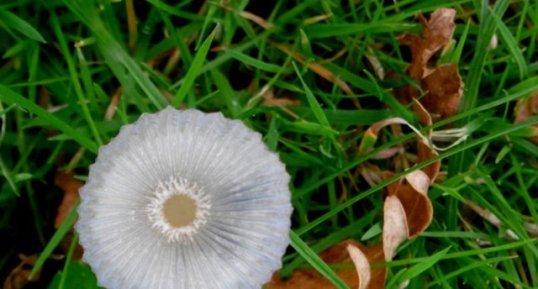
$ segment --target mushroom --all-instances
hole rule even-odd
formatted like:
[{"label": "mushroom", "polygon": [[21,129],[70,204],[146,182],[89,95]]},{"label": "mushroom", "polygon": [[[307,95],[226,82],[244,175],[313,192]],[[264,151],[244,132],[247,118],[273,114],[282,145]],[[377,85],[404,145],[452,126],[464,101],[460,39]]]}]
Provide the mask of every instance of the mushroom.
[{"label": "mushroom", "polygon": [[95,273],[100,286],[107,288],[164,288],[260,288],[281,265],[281,259],[289,243],[290,216],[292,211],[288,184],[289,177],[277,154],[268,150],[258,133],[253,131],[237,120],[226,119],[221,113],[205,113],[192,109],[180,111],[169,107],[155,114],[144,114],[135,123],[122,127],[119,134],[108,144],[100,148],[96,162],[90,166],[88,180],[80,191],[81,201],[78,211],[79,217],[76,227],[84,253],[83,260],[89,264]]}]

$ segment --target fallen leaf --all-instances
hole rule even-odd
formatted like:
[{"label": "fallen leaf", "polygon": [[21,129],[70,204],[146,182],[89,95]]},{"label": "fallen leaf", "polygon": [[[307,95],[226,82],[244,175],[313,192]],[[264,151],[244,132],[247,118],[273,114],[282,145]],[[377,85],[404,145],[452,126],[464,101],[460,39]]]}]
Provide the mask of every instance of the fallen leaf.
[{"label": "fallen leaf", "polygon": [[58,170],[55,177],[55,185],[61,188],[64,192],[63,198],[61,203],[58,209],[54,224],[55,228],[58,228],[69,213],[71,209],[75,207],[77,202],[79,198],[79,189],[82,185],[82,183],[74,178],[72,173],[68,173]]},{"label": "fallen leaf", "polygon": [[439,114],[442,118],[446,118],[456,114],[459,109],[463,88],[463,84],[456,65],[452,64],[445,64],[432,70],[431,73],[424,77],[421,82],[423,88],[426,92],[426,95],[421,99],[425,108],[430,112]]},{"label": "fallen leaf", "polygon": [[406,180],[413,189],[420,193],[424,195],[427,195],[428,190],[430,183],[430,179],[426,173],[421,170],[417,170],[409,173],[404,176]]},{"label": "fallen leaf", "polygon": [[[517,101],[514,111],[514,122],[517,123],[521,122],[533,116],[538,115],[538,92],[536,92],[528,98],[522,98]],[[536,134],[530,138],[533,142],[538,144],[538,125],[534,125],[533,128]]]},{"label": "fallen leaf", "polygon": [[354,264],[357,272],[358,280],[358,289],[364,289],[368,288],[370,282],[371,274],[370,264],[365,254],[356,246],[350,244],[347,246],[347,250],[350,256],[350,257]]},{"label": "fallen leaf", "polygon": [[[270,282],[265,285],[264,288],[269,289],[330,289],[334,288],[334,285],[314,269],[307,268],[295,270],[289,278],[285,280],[281,280],[279,274],[274,274]],[[357,244],[353,241],[343,241],[320,253],[320,257],[328,264],[351,264],[352,262],[346,248],[350,244]],[[355,289],[358,285],[358,279],[356,271],[352,267],[348,269],[335,270],[336,274],[349,286]]]},{"label": "fallen leaf", "polygon": [[412,99],[413,103],[413,109],[419,121],[423,124],[427,126],[429,126],[433,124],[432,118],[430,114],[422,104],[415,98]]},{"label": "fallen leaf", "polygon": [[[23,254],[19,254],[20,263],[13,269],[11,271],[4,281],[3,288],[6,289],[21,289],[25,287],[28,282],[30,282],[29,276],[32,270],[31,266],[32,267],[35,263],[37,259],[37,255],[33,255],[27,256]],[[36,277],[32,280],[34,281],[39,279],[39,275]]]},{"label": "fallen leaf", "polygon": [[[417,146],[418,162],[423,162],[431,159],[438,156],[438,153],[424,142],[423,140],[419,139],[417,142]],[[432,184],[437,178],[440,172],[441,165],[441,161],[437,161],[421,169],[429,178]]]},{"label": "fallen leaf", "polygon": [[[349,268],[335,270],[335,273],[351,288],[358,288],[365,285],[359,285],[366,283],[359,282],[359,277],[366,273],[364,272],[358,274],[357,270],[369,267],[363,262],[366,260],[359,260],[360,264],[358,268],[354,268],[353,261],[349,251],[352,246],[353,258],[363,258],[356,255],[363,255],[370,264],[375,263],[384,262],[384,257],[382,245],[377,245],[369,247],[363,245],[353,240],[345,240],[320,253],[320,257],[328,264],[349,265]],[[285,280],[281,280],[278,273],[274,274],[272,279],[263,287],[267,289],[331,289],[335,286],[314,269],[307,268],[295,270],[289,278]],[[379,289],[383,289],[386,276],[386,270],[384,266],[380,268],[376,268],[369,272],[370,279],[367,287],[360,288]],[[356,249],[361,251],[357,254]]]},{"label": "fallen leaf", "polygon": [[400,43],[407,46],[411,49],[411,53],[412,61],[408,71],[410,76],[416,79],[422,79],[427,71],[427,67],[428,63],[434,54],[450,43],[455,27],[454,21],[456,13],[454,9],[444,8],[439,8],[430,15],[430,19],[426,21],[422,15],[418,16],[423,26],[422,33],[422,38],[414,34],[404,34],[400,39]]},{"label": "fallen leaf", "polygon": [[[59,205],[57,214],[55,220],[55,228],[58,228],[73,208],[75,208],[79,199],[79,189],[83,183],[75,179],[73,173],[69,172],[69,173],[58,170],[55,177],[55,185],[59,187],[64,191],[64,195],[61,204]],[[62,240],[60,246],[64,252],[68,251],[74,236],[74,232],[68,232]],[[73,260],[79,260],[82,258],[83,250],[81,246],[78,243],[72,257]]]},{"label": "fallen leaf", "polygon": [[[442,8],[433,12],[430,16],[429,20],[425,20],[423,16],[419,15],[419,18],[423,25],[422,36],[411,34],[404,34],[400,39],[401,44],[409,47],[411,51],[411,62],[407,71],[411,77],[419,82],[420,86],[425,93],[421,100],[423,107],[431,113],[435,113],[442,118],[446,118],[451,116],[458,112],[459,106],[461,100],[463,84],[461,80],[457,66],[453,64],[447,64],[438,66],[433,63],[430,63],[434,54],[448,46],[452,39],[455,27],[454,21],[456,13],[454,9]],[[395,95],[402,103],[408,103],[420,96],[418,91],[415,87],[407,86],[395,90]]]},{"label": "fallen leaf", "polygon": [[447,46],[451,40],[455,29],[455,25],[454,21],[456,13],[455,9],[445,8],[441,8],[434,11],[430,16],[429,20],[425,23],[423,17],[421,20],[423,23],[423,36],[426,41],[423,56],[428,61],[438,50]]},{"label": "fallen leaf", "polygon": [[409,234],[408,224],[406,214],[403,206],[397,196],[389,196],[385,199],[384,206],[384,218],[382,235],[383,241],[383,250],[386,261],[391,261],[399,245],[408,238]]},{"label": "fallen leaf", "polygon": [[[408,224],[405,209],[397,196],[389,196],[385,199],[384,208],[384,216],[382,242],[380,244],[372,246],[365,246],[353,240],[347,240],[339,243],[320,253],[320,257],[328,264],[353,264],[355,269],[338,269],[334,271],[350,288],[369,289],[380,289],[384,288],[387,272],[386,267],[378,264],[386,261],[390,261],[399,245],[409,237]],[[329,281],[314,269],[298,269],[293,272],[290,278],[286,280],[281,280],[278,274],[274,274],[272,280],[263,288],[270,289],[290,289],[294,288],[305,289],[327,289],[335,287]]]},{"label": "fallen leaf", "polygon": [[410,185],[401,180],[389,185],[387,189],[389,196],[396,196],[400,201],[404,209],[407,221],[407,225],[409,230],[409,238],[415,237],[424,231],[430,225],[433,215],[433,208],[428,196],[417,191]]}]

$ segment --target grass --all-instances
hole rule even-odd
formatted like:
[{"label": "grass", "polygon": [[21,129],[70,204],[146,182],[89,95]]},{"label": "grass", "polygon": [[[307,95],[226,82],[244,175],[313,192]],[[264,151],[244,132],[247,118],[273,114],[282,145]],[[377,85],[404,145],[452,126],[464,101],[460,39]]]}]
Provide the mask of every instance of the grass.
[{"label": "grass", "polygon": [[[336,274],[338,265],[324,263],[318,253],[348,238],[370,245],[380,241],[384,188],[404,175],[441,159],[445,175],[428,191],[434,207],[434,220],[425,233],[401,245],[393,261],[376,265],[388,267],[387,289],[408,282],[408,288],[538,288],[538,242],[524,224],[538,224],[538,147],[529,140],[530,126],[538,124],[537,116],[513,125],[515,102],[538,90],[537,63],[538,5],[533,1],[497,1],[489,7],[476,0],[444,1],[284,1],[180,1],[174,4],[163,1],[8,1],[0,3],[0,29],[2,58],[0,62],[0,236],[0,276],[3,281],[19,262],[18,253],[40,256],[33,268],[35,280],[24,288],[75,288],[96,288],[95,278],[85,264],[71,259],[76,255],[75,242],[60,246],[75,219],[73,213],[56,232],[53,224],[63,192],[53,184],[56,170],[71,170],[83,182],[101,144],[111,141],[122,125],[136,120],[143,112],[155,112],[168,105],[193,107],[206,111],[220,111],[262,133],[269,148],[278,152],[292,178],[291,187],[294,210],[290,249],[283,259],[282,276],[290,276],[295,269],[314,268],[339,288],[347,288]],[[373,159],[377,153],[398,145],[411,149],[416,135],[408,129],[399,135],[383,129],[374,150],[364,154],[357,153],[365,130],[373,123],[391,117],[402,117],[425,133],[430,127],[420,127],[410,106],[401,104],[393,95],[394,88],[414,82],[404,73],[409,61],[409,51],[398,43],[398,36],[406,32],[419,33],[421,28],[416,13],[428,14],[440,7],[453,7],[458,13],[453,45],[439,60],[457,64],[465,86],[460,113],[432,125],[433,130],[477,124],[467,140],[430,160],[410,166],[372,187],[358,173],[360,165],[371,164],[393,170],[393,161]],[[469,210],[468,201],[494,213],[501,223],[499,228]],[[400,77],[380,80],[365,56],[374,55],[385,69]],[[264,105],[269,92],[297,103],[288,107]],[[491,36],[498,37],[498,47],[489,49]]]}]

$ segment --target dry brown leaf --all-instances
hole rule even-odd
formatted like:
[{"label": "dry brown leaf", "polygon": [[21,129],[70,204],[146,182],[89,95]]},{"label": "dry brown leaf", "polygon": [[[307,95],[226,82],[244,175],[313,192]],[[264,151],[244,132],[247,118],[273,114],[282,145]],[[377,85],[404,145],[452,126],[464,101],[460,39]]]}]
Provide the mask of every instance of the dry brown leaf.
[{"label": "dry brown leaf", "polygon": [[[18,256],[21,261],[9,274],[4,281],[3,288],[6,289],[21,289],[30,281],[29,277],[32,270],[31,266],[32,267],[35,263],[37,259],[37,255],[33,255],[27,256],[23,254],[19,254]],[[34,276],[33,280],[39,279],[39,275]]]},{"label": "dry brown leaf", "polygon": [[433,216],[433,208],[428,196],[417,191],[410,185],[401,180],[391,184],[387,187],[387,189],[389,196],[397,196],[405,210],[409,232],[409,237],[412,238],[423,232],[430,224]]},{"label": "dry brown leaf", "polygon": [[397,196],[389,196],[385,199],[384,206],[384,219],[382,235],[383,241],[383,250],[386,261],[391,261],[399,245],[408,238],[409,232],[407,219],[404,208]]},{"label": "dry brown leaf", "polygon": [[[371,264],[374,263],[384,262],[384,257],[382,245],[376,245],[371,247],[367,247],[352,240],[345,240],[320,253],[320,257],[328,264],[350,264],[349,269],[343,269],[335,270],[335,273],[351,288],[359,288],[359,278],[357,273],[357,269],[353,268],[353,262],[348,250],[349,246],[359,249],[361,252]],[[272,280],[263,287],[269,289],[331,289],[335,286],[314,269],[299,269],[294,271],[292,275],[286,280],[280,280],[279,274],[274,274]],[[375,289],[383,289],[386,276],[386,270],[384,266],[380,268],[373,268],[370,275],[369,286],[364,288]]]},{"label": "dry brown leaf", "polygon": [[[344,241],[320,253],[320,257],[328,264],[354,264],[355,270],[349,269],[343,269],[334,271],[350,288],[369,289],[380,289],[384,288],[387,272],[384,266],[371,267],[379,263],[392,260],[394,253],[400,244],[409,237],[408,224],[405,209],[397,196],[388,196],[385,201],[384,208],[384,220],[382,242],[383,243],[369,247],[364,246],[352,240]],[[326,289],[334,287],[326,278],[313,269],[301,269],[293,272],[292,276],[286,280],[280,280],[278,274],[275,274],[270,282],[264,288],[271,289],[290,289],[294,288],[305,289]]]},{"label": "dry brown leaf", "polygon": [[[438,153],[427,145],[420,138],[417,142],[418,162],[423,162],[438,156]],[[437,161],[421,169],[429,178],[432,184],[437,178],[439,174],[441,166],[441,161]]]},{"label": "dry brown leaf", "polygon": [[455,9],[445,8],[441,8],[436,10],[430,15],[430,19],[426,22],[422,18],[423,26],[423,36],[426,41],[423,54],[423,58],[427,61],[439,50],[447,46],[450,42],[455,29],[455,25],[454,21],[456,13]]},{"label": "dry brown leaf", "polygon": [[463,84],[456,65],[452,64],[445,64],[432,70],[432,72],[423,78],[421,82],[423,88],[427,93],[422,100],[424,107],[430,112],[438,114],[443,118],[446,118],[456,114],[459,109],[462,94]]},{"label": "dry brown leaf", "polygon": [[[68,173],[58,170],[55,177],[55,185],[59,187],[65,192],[61,203],[58,208],[58,211],[55,220],[55,228],[59,227],[70,212],[76,205],[79,199],[79,189],[83,183],[75,179],[73,173],[69,172]],[[64,252],[67,252],[74,237],[73,232],[68,232],[61,242],[60,246]],[[81,259],[83,252],[82,246],[77,245],[73,254],[72,260],[77,260]]]},{"label": "dry brown leaf", "polygon": [[[281,280],[278,274],[274,274],[272,280],[263,287],[269,289],[330,289],[334,288],[334,285],[314,269],[299,269],[294,271],[290,277],[285,280]],[[352,262],[346,248],[350,244],[357,244],[353,241],[344,241],[320,253],[320,257],[328,264],[351,264]],[[358,285],[358,277],[355,269],[351,268],[350,269],[336,270],[337,275],[349,286],[355,289]]]},{"label": "dry brown leaf", "polygon": [[[437,114],[442,118],[446,118],[457,113],[461,99],[463,84],[456,65],[452,64],[446,64],[438,67],[429,63],[435,53],[444,48],[450,43],[455,27],[454,19],[456,11],[452,9],[442,8],[433,12],[427,22],[421,15],[419,18],[423,25],[422,37],[412,34],[405,34],[400,39],[400,43],[409,47],[411,51],[411,62],[407,72],[411,77],[419,81],[421,87],[426,94],[421,100],[423,106],[427,111]],[[395,90],[396,97],[402,102],[407,103],[419,96],[419,91],[415,88],[407,86]]]},{"label": "dry brown leaf", "polygon": [[456,13],[454,9],[443,8],[435,10],[430,16],[430,18],[427,22],[422,15],[418,16],[423,25],[422,38],[414,34],[404,34],[400,39],[400,43],[407,46],[411,49],[411,53],[412,61],[409,68],[409,75],[417,80],[424,78],[428,63],[435,53],[449,44],[455,28],[454,19]]},{"label": "dry brown leaf", "polygon": [[364,289],[368,288],[370,282],[371,274],[370,264],[365,254],[356,246],[350,244],[347,246],[347,250],[350,256],[350,257],[354,264],[357,272],[358,280],[358,289]]},{"label": "dry brown leaf", "polygon": [[430,114],[422,104],[415,98],[412,99],[413,103],[413,109],[419,121],[423,124],[429,126],[433,124],[432,118]]},{"label": "dry brown leaf", "polygon": [[57,215],[55,219],[55,228],[58,228],[69,213],[73,207],[75,207],[77,202],[79,198],[79,189],[82,185],[82,183],[74,178],[72,173],[66,173],[61,171],[57,171],[55,178],[55,185],[59,187],[64,191],[64,195],[61,203],[58,209]]},{"label": "dry brown leaf", "polygon": [[416,170],[409,173],[404,176],[406,180],[413,189],[420,193],[424,195],[427,195],[428,189],[430,184],[430,180],[427,174],[424,172],[420,170]]},{"label": "dry brown leaf", "polygon": [[[536,92],[528,98],[524,99],[518,99],[514,111],[514,122],[517,123],[521,122],[533,116],[538,115],[538,92]],[[534,135],[531,139],[533,142],[538,144],[538,135]],[[535,125],[534,128],[535,132],[538,132],[538,125]]]}]

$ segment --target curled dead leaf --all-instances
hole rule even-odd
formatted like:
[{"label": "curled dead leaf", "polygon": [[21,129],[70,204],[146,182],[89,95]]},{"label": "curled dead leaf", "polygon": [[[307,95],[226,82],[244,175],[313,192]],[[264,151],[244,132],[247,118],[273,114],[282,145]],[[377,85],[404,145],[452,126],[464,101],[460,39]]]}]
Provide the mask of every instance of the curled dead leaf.
[{"label": "curled dead leaf", "polygon": [[[32,255],[28,256],[23,254],[19,254],[20,263],[13,269],[11,271],[4,281],[3,288],[6,289],[22,289],[30,281],[29,277],[32,270],[31,266],[32,267],[35,263],[37,259],[37,255]],[[34,281],[39,279],[39,274],[33,278]]]},{"label": "curled dead leaf", "polygon": [[434,11],[430,16],[429,20],[425,20],[423,16],[419,14],[419,19],[423,25],[422,34],[422,38],[414,34],[404,34],[400,39],[400,43],[409,47],[411,51],[412,62],[409,68],[409,75],[416,79],[422,79],[425,75],[428,63],[433,55],[450,43],[455,27],[454,21],[456,13],[455,9],[441,8]]},{"label": "curled dead leaf", "polygon": [[391,261],[399,245],[408,238],[409,234],[408,224],[405,209],[397,196],[389,196],[385,199],[384,206],[384,221],[382,234],[383,242],[383,250],[386,261]]},{"label": "curled dead leaf", "polygon": [[[425,94],[421,99],[422,104],[427,111],[437,114],[442,118],[446,118],[451,116],[458,112],[459,106],[461,100],[463,84],[456,64],[447,64],[438,66],[430,62],[434,54],[448,46],[451,41],[455,26],[454,20],[456,13],[453,9],[442,8],[433,12],[430,16],[429,20],[425,20],[423,16],[418,16],[423,25],[422,36],[411,34],[404,34],[400,39],[401,44],[409,47],[411,51],[411,62],[407,72],[410,76],[418,81]],[[413,87],[407,86],[395,90],[396,97],[402,102],[407,103],[414,99],[419,97],[419,91]],[[423,122],[428,120],[421,119]]]},{"label": "curled dead leaf", "polygon": [[415,98],[412,99],[413,103],[413,109],[419,121],[423,124],[428,126],[432,125],[433,122],[430,114],[422,104]]},{"label": "curled dead leaf", "polygon": [[423,88],[427,93],[422,100],[423,105],[429,112],[439,114],[442,118],[446,118],[456,114],[459,109],[463,88],[463,84],[456,65],[452,64],[445,64],[434,69],[422,79],[421,83]]},{"label": "curled dead leaf", "polygon": [[[358,270],[365,270],[373,264],[384,262],[384,258],[383,249],[381,244],[368,247],[361,244],[353,240],[345,240],[320,253],[320,257],[328,264],[350,264],[349,268],[336,269],[335,272],[350,288],[359,288],[380,289],[384,288],[386,273],[386,268],[378,266],[371,268],[369,272],[361,271],[359,274]],[[331,289],[335,287],[325,278],[314,269],[305,268],[294,271],[290,278],[285,280],[281,280],[278,274],[274,274],[272,280],[263,287],[267,289]],[[360,263],[357,267],[353,268],[354,263],[353,258]],[[369,273],[369,282],[365,279],[359,282],[359,278],[368,278]],[[368,260],[368,265],[364,262]],[[349,250],[354,252],[350,254]]]},{"label": "curled dead leaf", "polygon": [[430,225],[433,215],[433,207],[427,195],[416,191],[411,185],[400,180],[400,181],[390,184],[387,188],[389,196],[396,196],[400,201],[404,209],[407,221],[407,225],[409,232],[409,238],[415,237],[424,231]]},{"label": "curled dead leaf", "polygon": [[354,264],[357,272],[358,278],[358,289],[364,289],[368,288],[370,281],[371,275],[371,271],[369,262],[366,256],[358,247],[348,243],[347,249],[348,253],[349,253],[350,257]]},{"label": "curled dead leaf", "polygon": [[409,173],[404,176],[406,180],[413,189],[420,193],[424,195],[427,195],[428,189],[430,184],[430,180],[427,174],[425,173],[421,170],[417,170]]},{"label": "curled dead leaf", "polygon": [[[429,147],[423,140],[418,140],[417,145],[418,161],[423,162],[431,159],[438,156],[438,152]],[[440,172],[441,166],[441,161],[437,161],[421,169],[429,178],[432,184],[437,178]]]},{"label": "curled dead leaf", "polygon": [[430,16],[429,20],[426,23],[422,18],[423,26],[423,36],[426,41],[426,45],[423,56],[427,62],[438,50],[447,46],[451,41],[455,28],[454,20],[457,12],[453,9],[447,8],[441,8],[434,11]]}]

